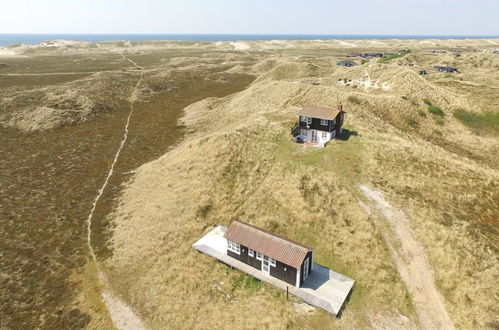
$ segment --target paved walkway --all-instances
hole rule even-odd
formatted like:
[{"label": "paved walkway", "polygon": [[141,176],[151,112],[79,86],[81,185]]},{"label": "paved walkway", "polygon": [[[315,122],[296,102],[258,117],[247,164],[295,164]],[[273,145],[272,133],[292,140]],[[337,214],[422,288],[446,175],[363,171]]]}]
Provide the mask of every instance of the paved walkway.
[{"label": "paved walkway", "polygon": [[200,251],[260,280],[271,284],[284,290],[288,287],[289,292],[295,296],[300,298],[311,305],[321,308],[334,315],[338,315],[353,286],[355,281],[320,265],[314,263],[312,271],[302,285],[298,288],[276,278],[262,272],[257,269],[227,255],[226,252],[226,241],[223,235],[226,230],[225,226],[218,226],[195,243],[193,245],[194,249]]}]

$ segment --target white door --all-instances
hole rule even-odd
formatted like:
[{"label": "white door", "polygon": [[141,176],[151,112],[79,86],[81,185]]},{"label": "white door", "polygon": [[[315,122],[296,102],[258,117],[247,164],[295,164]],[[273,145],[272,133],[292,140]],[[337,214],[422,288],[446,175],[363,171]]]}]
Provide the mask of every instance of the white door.
[{"label": "white door", "polygon": [[303,272],[303,279],[304,281],[307,277],[309,273],[309,258],[307,258],[304,263]]},{"label": "white door", "polygon": [[317,131],[313,130],[312,131],[312,136],[311,138],[312,142],[317,142],[318,138],[318,136]]},{"label": "white door", "polygon": [[262,271],[267,274],[271,273],[270,272],[270,266],[269,257],[265,256],[263,256],[262,261]]}]

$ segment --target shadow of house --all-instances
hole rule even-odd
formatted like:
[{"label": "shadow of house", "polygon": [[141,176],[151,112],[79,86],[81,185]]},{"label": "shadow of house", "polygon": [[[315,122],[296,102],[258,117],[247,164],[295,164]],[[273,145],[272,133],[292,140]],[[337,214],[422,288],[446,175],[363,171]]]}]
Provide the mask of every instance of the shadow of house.
[{"label": "shadow of house", "polygon": [[347,128],[343,128],[342,131],[342,133],[336,138],[343,141],[347,141],[349,140],[351,136],[358,136],[358,131],[346,129]]}]

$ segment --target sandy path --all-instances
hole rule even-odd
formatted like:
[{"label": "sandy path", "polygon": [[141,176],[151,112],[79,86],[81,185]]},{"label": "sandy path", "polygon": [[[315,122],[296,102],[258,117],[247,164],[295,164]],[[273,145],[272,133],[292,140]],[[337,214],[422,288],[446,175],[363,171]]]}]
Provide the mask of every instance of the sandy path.
[{"label": "sandy path", "polygon": [[[109,289],[109,287],[106,276],[103,272],[99,271],[99,278],[103,286],[103,290],[101,293],[104,303],[105,303],[115,327],[119,329],[127,329],[134,330],[145,329],[145,328],[141,320],[133,311],[133,310],[117,297],[113,295]],[[143,79],[143,73],[141,70],[140,77],[131,94],[129,99],[130,109],[124,129],[123,138],[118,148],[107,176],[92,205],[91,210],[87,218],[87,243],[93,260],[97,263],[97,259],[91,243],[92,231],[92,223],[93,215],[99,200],[108,184],[109,180],[113,174],[115,166],[119,158],[121,151],[125,144],[128,138],[128,131],[130,122],[134,109],[133,105],[136,99],[136,93]],[[130,62],[134,64],[137,68],[142,69],[134,62],[127,59]],[[122,57],[126,58],[124,55],[120,54]],[[97,44],[100,49],[101,47]]]},{"label": "sandy path", "polygon": [[[364,185],[359,185],[359,187],[366,197],[373,202],[375,206],[393,228],[396,235],[391,235],[383,232],[383,236],[396,263],[397,269],[412,295],[419,321],[420,327],[424,329],[455,329],[453,324],[445,309],[443,298],[436,288],[433,279],[433,273],[428,263],[424,249],[415,239],[408,220],[403,213],[390,205],[384,198],[380,191],[373,190]],[[370,208],[363,203],[360,205],[370,214]]]}]

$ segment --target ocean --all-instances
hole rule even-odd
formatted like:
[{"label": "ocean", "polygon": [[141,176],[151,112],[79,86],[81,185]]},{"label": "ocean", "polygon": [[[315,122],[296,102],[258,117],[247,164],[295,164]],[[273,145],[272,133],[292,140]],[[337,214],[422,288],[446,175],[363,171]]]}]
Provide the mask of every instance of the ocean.
[{"label": "ocean", "polygon": [[15,44],[20,43],[35,45],[47,40],[74,40],[94,42],[113,41],[127,40],[132,41],[163,40],[204,42],[227,41],[246,41],[269,40],[319,40],[338,39],[342,40],[357,39],[376,39],[380,40],[393,39],[467,39],[494,38],[499,38],[499,36],[461,36],[455,35],[451,36],[447,35],[337,35],[285,34],[0,34],[0,47],[4,47]]}]

